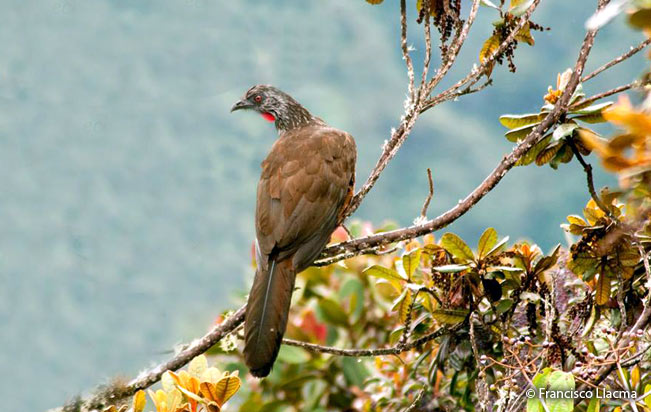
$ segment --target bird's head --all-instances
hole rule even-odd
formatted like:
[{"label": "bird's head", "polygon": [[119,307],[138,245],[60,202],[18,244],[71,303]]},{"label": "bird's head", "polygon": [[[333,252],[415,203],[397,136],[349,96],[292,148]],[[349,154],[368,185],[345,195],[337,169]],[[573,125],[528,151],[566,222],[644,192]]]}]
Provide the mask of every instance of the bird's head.
[{"label": "bird's head", "polygon": [[279,130],[285,130],[306,124],[313,120],[312,115],[295,100],[291,96],[272,86],[268,85],[257,85],[250,88],[241,99],[232,106],[231,112],[244,109],[257,111],[267,120],[274,123]]}]

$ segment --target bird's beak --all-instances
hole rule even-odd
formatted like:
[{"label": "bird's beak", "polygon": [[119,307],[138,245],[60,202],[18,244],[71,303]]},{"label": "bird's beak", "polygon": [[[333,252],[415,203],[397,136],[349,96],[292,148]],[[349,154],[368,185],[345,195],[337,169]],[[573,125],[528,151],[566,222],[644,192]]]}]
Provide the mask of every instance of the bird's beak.
[{"label": "bird's beak", "polygon": [[230,111],[233,112],[237,110],[245,109],[249,109],[253,107],[253,103],[252,105],[247,99],[243,98],[243,99],[236,102],[232,107]]}]

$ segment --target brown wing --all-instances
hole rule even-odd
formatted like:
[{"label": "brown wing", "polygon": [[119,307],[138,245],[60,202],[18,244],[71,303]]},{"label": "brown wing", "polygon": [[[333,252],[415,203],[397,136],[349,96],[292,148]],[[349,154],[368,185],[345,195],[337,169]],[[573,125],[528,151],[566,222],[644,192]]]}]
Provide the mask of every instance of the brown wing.
[{"label": "brown wing", "polygon": [[343,207],[349,196],[354,179],[356,152],[354,140],[346,133],[320,124],[287,132],[280,136],[262,165],[263,169],[258,187],[256,213],[256,229],[260,258],[270,257],[279,260],[292,256],[296,270],[300,271],[309,266],[325,245],[336,226]]}]

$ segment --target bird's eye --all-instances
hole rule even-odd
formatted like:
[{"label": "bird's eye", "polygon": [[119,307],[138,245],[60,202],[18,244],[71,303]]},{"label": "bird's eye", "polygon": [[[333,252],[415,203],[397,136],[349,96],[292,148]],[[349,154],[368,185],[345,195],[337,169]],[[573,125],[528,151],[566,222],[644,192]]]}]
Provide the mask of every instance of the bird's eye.
[{"label": "bird's eye", "polygon": [[254,97],[254,101],[257,103],[260,103],[262,101],[262,97],[261,95],[257,95]]}]

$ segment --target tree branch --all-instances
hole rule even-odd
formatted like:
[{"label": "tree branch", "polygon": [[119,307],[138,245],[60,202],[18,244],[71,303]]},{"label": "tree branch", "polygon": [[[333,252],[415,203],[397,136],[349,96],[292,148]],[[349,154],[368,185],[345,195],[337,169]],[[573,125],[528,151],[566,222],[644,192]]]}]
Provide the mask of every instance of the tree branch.
[{"label": "tree branch", "polygon": [[593,102],[612,95],[635,88],[640,87],[648,83],[643,82],[639,81],[634,81],[634,82],[614,88],[581,100],[574,104],[573,107],[576,107],[580,105],[584,105],[589,104]]},{"label": "tree branch", "polygon": [[651,43],[651,38],[646,39],[636,46],[631,48],[629,51],[621,55],[600,67],[589,74],[583,77],[581,81],[584,82],[588,81],[602,72],[626,60],[634,55],[643,49]]},{"label": "tree branch", "polygon": [[[124,387],[119,388],[119,393],[114,393],[114,388],[110,388],[110,395],[105,391],[101,390],[81,402],[79,411],[84,411],[103,410],[107,401],[115,402],[133,395],[139,390],[147,388],[159,381],[162,375],[167,371],[176,371],[190,362],[193,358],[204,353],[213,346],[243,323],[246,309],[246,306],[242,306],[235,312],[205,335],[189,344],[187,347],[170,359],[152,368],[141,373]],[[63,412],[64,408],[57,408],[49,412]]]},{"label": "tree branch", "polygon": [[396,355],[420,346],[445,334],[458,331],[467,322],[462,322],[452,327],[441,327],[435,331],[410,342],[401,345],[400,343],[388,348],[364,349],[347,349],[321,345],[289,339],[283,339],[283,343],[292,346],[296,346],[315,353],[327,353],[339,356],[356,357],[370,357],[377,356]]}]

